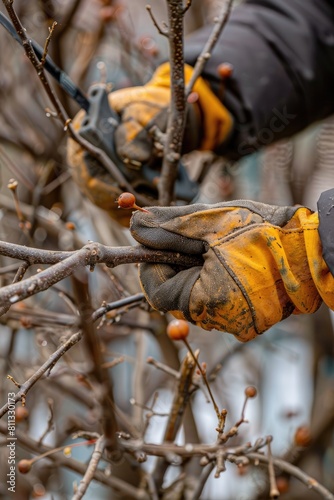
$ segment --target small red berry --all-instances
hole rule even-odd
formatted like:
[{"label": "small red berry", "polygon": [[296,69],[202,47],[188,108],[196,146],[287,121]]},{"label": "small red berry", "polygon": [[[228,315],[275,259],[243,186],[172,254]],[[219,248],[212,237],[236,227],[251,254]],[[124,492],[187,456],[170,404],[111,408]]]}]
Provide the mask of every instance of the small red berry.
[{"label": "small red berry", "polygon": [[170,322],[167,327],[167,333],[169,337],[173,340],[183,340],[188,336],[189,332],[189,325],[186,321],[182,320],[177,320],[177,319]]},{"label": "small red berry", "polygon": [[29,316],[23,316],[20,318],[20,322],[23,327],[29,329],[32,327],[32,318]]},{"label": "small red berry", "polygon": [[289,481],[290,480],[286,477],[281,475],[281,476],[276,477],[276,482],[277,488],[280,494],[283,494],[288,492],[290,484]]},{"label": "small red berry", "polygon": [[245,390],[245,396],[248,398],[252,398],[256,397],[257,393],[257,389],[253,386],[248,386]]},{"label": "small red berry", "polygon": [[310,430],[308,426],[304,425],[305,426],[299,426],[296,430],[294,437],[294,443],[296,446],[303,447],[307,447],[311,442],[311,434]]},{"label": "small red berry", "polygon": [[118,208],[129,209],[134,209],[139,210],[143,212],[149,213],[149,211],[144,208],[140,207],[136,204],[136,200],[135,196],[131,193],[127,192],[125,192],[120,195],[116,201],[118,204]]},{"label": "small red berry", "polygon": [[119,207],[122,208],[127,209],[134,208],[136,200],[134,195],[133,194],[128,192],[124,192],[119,196],[117,200],[118,204]]},{"label": "small red berry", "polygon": [[231,64],[227,63],[223,63],[218,66],[218,73],[220,77],[224,80],[230,78],[232,75],[233,71],[233,67]]},{"label": "small red berry", "polygon": [[74,231],[76,228],[75,224],[73,222],[69,221],[65,224],[66,229],[71,230],[69,231]]},{"label": "small red berry", "polygon": [[23,406],[18,406],[15,411],[15,418],[17,423],[23,422],[23,421],[27,420],[29,416],[29,412],[27,408]]},{"label": "small red berry", "polygon": [[31,460],[23,459],[19,461],[17,466],[20,473],[24,474],[28,473],[31,469]]},{"label": "small red berry", "polygon": [[238,466],[237,471],[239,476],[243,476],[247,474],[249,472],[249,468],[243,464],[238,464]]}]

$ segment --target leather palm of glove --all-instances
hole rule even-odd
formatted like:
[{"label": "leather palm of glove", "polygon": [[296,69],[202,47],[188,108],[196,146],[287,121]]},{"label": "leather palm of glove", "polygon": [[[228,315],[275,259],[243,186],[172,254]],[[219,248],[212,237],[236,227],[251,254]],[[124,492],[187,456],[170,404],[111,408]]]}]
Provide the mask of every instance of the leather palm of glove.
[{"label": "leather palm of glove", "polygon": [[[165,63],[158,68],[149,82],[143,86],[129,88],[111,92],[108,96],[109,105],[120,115],[120,125],[116,128],[114,140],[117,154],[125,162],[128,168],[140,169],[141,164],[154,161],[154,140],[149,132],[153,125],[157,125],[163,132],[167,122],[167,115],[170,99],[170,69],[169,64]],[[232,117],[202,78],[198,78],[193,89],[198,98],[195,104],[187,106],[187,121],[184,139],[184,152],[197,148],[206,149],[213,149],[229,136],[232,126]],[[121,193],[120,189],[115,181],[98,162],[84,152],[80,145],[69,139],[68,144],[67,156],[72,175],[82,192],[96,205],[108,211],[110,215],[124,225],[128,225],[130,211],[118,210],[115,201]],[[85,111],[80,111],[73,120],[73,127],[78,131],[85,116]],[[191,67],[185,65],[185,82],[189,81],[193,71]]]},{"label": "leather palm of glove", "polygon": [[202,266],[181,270],[170,265],[145,263],[140,265],[140,279],[143,290],[152,307],[164,312],[171,312],[175,317],[185,319],[207,330],[215,329],[232,333],[241,341],[249,341],[291,314],[314,313],[323,301],[334,310],[334,279],[324,261],[321,252],[321,244],[318,232],[318,214],[304,207],[277,207],[255,202],[238,201],[211,205],[195,205],[184,207],[150,208],[150,213],[134,212],[130,228],[135,240],[151,248],[203,255],[204,261]]}]

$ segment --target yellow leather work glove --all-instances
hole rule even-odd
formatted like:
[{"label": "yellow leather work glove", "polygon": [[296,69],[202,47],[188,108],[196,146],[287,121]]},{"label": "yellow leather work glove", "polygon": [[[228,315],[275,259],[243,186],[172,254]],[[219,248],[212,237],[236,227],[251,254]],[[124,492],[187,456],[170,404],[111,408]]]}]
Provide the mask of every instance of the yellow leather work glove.
[{"label": "yellow leather work glove", "polygon": [[[165,63],[158,68],[151,79],[146,85],[124,89],[112,92],[108,96],[109,104],[120,116],[120,125],[116,128],[114,140],[117,154],[129,169],[140,170],[141,164],[155,161],[154,146],[154,141],[149,132],[153,125],[157,125],[164,132],[167,121],[167,112],[170,100],[170,69],[169,64]],[[195,104],[188,105],[187,122],[184,139],[184,152],[198,148],[211,150],[227,138],[232,128],[232,117],[202,78],[198,78],[193,89],[198,97]],[[121,193],[115,181],[98,162],[90,157],[85,159],[84,152],[80,146],[69,138],[67,158],[74,179],[82,191],[93,203],[109,212],[112,217],[124,225],[128,225],[129,219],[129,211],[118,210],[115,201]],[[85,111],[80,111],[73,120],[73,126],[78,131],[85,115]],[[188,83],[193,71],[191,67],[185,65],[185,79]]]},{"label": "yellow leather work glove", "polygon": [[[162,131],[165,131],[167,120],[167,112],[170,101],[170,66],[168,62],[158,67],[150,81],[142,87],[133,87],[112,92],[109,96],[109,102],[111,106],[121,116],[121,124],[115,132],[116,148],[118,155],[138,168],[138,163],[145,163],[149,161],[152,155],[153,141],[149,131],[155,123]],[[198,97],[194,106],[189,106],[184,141],[184,152],[195,149],[212,150],[227,138],[232,128],[232,119],[230,114],[202,78],[198,78],[193,88]],[[185,83],[190,80],[193,70],[190,66],[185,65]]]},{"label": "yellow leather work glove", "polygon": [[149,213],[135,212],[131,222],[131,233],[137,241],[150,248],[203,255],[203,265],[187,269],[166,265],[145,263],[140,265],[140,278],[143,290],[152,307],[164,312],[171,312],[175,317],[185,319],[207,330],[215,329],[232,333],[241,341],[249,341],[291,314],[314,313],[323,301],[334,310],[334,279],[323,259],[318,229],[318,214],[304,207],[277,207],[249,201],[236,201],[211,205],[195,205],[183,207],[149,207]]}]

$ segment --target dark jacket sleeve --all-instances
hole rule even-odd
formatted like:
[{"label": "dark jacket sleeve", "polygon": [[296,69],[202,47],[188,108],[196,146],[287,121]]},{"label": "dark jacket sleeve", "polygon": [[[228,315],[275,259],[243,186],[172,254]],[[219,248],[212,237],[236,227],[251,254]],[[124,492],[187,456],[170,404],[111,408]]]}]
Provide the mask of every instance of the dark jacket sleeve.
[{"label": "dark jacket sleeve", "polygon": [[[235,119],[235,125],[233,134],[229,141],[221,146],[217,152],[235,159],[250,153],[262,146],[282,138],[291,136],[315,121],[326,117],[334,112],[334,0],[249,0],[234,10],[206,65],[202,76],[207,79],[215,93],[220,97]],[[186,62],[193,66],[212,30],[212,26],[206,26],[193,34],[186,40],[185,51]],[[231,63],[234,69],[232,78],[226,82],[224,92],[216,68],[223,62]]]}]

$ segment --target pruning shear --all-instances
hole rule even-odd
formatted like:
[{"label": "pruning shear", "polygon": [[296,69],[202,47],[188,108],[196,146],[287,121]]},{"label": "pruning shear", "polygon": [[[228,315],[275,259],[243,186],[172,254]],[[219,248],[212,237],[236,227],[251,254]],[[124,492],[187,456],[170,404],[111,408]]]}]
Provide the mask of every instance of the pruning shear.
[{"label": "pruning shear", "polygon": [[[114,139],[114,133],[120,122],[120,116],[110,107],[105,86],[96,84],[92,86],[87,95],[72,81],[68,75],[55,64],[51,57],[47,54],[44,64],[44,68],[58,83],[63,90],[87,112],[78,132],[81,136],[95,146],[103,150],[131,184],[138,193],[152,195],[157,198],[156,178],[160,175],[161,165],[144,165],[138,170],[128,168],[116,154]],[[177,200],[189,203],[198,195],[199,189],[198,183],[190,179],[184,165],[180,161],[178,165],[178,175],[175,185],[175,196]],[[4,14],[0,12],[0,24],[9,32],[12,37],[22,45],[22,41],[11,22]],[[31,38],[30,43],[37,57],[41,60],[43,53],[43,48]]]}]

